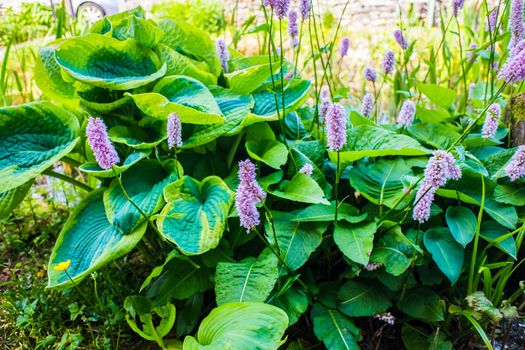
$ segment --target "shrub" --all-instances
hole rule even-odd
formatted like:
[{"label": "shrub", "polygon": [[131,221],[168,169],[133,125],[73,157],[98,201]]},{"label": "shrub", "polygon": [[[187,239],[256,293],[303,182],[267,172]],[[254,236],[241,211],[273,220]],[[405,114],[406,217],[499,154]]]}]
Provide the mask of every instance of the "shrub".
[{"label": "shrub", "polygon": [[187,1],[172,2],[166,2],[154,5],[151,9],[152,16],[159,18],[168,17],[178,17],[183,19],[187,22],[210,33],[216,33],[225,29],[226,25],[225,11],[224,7],[220,1],[202,1],[204,0],[191,1],[185,0]]}]

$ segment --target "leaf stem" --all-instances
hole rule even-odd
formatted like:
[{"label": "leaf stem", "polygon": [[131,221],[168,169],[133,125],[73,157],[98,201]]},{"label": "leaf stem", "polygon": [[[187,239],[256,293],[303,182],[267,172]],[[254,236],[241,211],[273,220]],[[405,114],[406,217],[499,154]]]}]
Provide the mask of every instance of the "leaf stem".
[{"label": "leaf stem", "polygon": [[83,189],[87,191],[93,191],[93,188],[82,182],[70,177],[63,174],[58,173],[50,169],[46,169],[43,173],[45,175],[57,178],[64,181],[69,183],[75,186]]}]

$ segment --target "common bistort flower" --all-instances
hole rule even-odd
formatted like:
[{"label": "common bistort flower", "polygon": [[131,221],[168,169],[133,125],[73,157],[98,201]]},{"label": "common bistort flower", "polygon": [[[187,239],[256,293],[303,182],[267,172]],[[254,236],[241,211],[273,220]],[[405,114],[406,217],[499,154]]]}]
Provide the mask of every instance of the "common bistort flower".
[{"label": "common bistort flower", "polygon": [[110,140],[107,131],[107,129],[102,119],[98,118],[89,117],[86,129],[86,134],[89,145],[92,150],[98,164],[102,169],[107,170],[111,169],[113,165],[117,164],[120,160],[117,152]]}]

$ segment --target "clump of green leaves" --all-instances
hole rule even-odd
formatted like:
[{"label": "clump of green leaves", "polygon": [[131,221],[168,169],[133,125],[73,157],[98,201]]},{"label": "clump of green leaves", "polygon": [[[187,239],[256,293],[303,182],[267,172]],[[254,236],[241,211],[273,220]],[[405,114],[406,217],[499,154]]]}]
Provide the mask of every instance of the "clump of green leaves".
[{"label": "clump of green leaves", "polygon": [[[260,28],[269,44],[263,56],[246,57],[231,48],[225,73],[209,35],[176,17],[151,22],[140,8],[100,20],[86,35],[59,40],[42,48],[35,79],[48,100],[0,110],[0,146],[9,156],[0,159],[0,198],[10,210],[17,205],[32,178],[44,172],[72,183],[89,192],[65,223],[51,255],[48,270],[48,287],[71,290],[92,273],[138,247],[152,270],[139,289],[125,298],[126,321],[136,333],[164,348],[200,349],[204,346],[220,349],[233,345],[238,349],[277,349],[287,331],[293,347],[302,341],[321,342],[329,349],[357,349],[369,318],[402,324],[401,337],[407,349],[450,348],[459,340],[451,325],[474,329],[489,348],[491,344],[483,327],[491,327],[474,313],[491,315],[494,320],[514,313],[505,307],[520,297],[504,290],[516,264],[525,232],[520,220],[525,194],[520,191],[521,181],[509,182],[503,170],[515,150],[505,147],[506,128],[500,127],[494,136],[482,138],[480,125],[490,102],[505,105],[504,85],[494,94],[495,81],[481,83],[486,95],[471,94],[471,111],[457,89],[417,80],[416,72],[407,71],[415,43],[410,45],[394,81],[400,93],[395,102],[418,95],[415,123],[402,127],[395,123],[379,124],[351,108],[338,110],[346,125],[345,145],[327,150],[325,123],[320,113],[320,81],[330,78],[331,47],[325,46],[310,54],[314,66],[319,59],[326,71],[314,79],[314,106],[305,104],[312,82],[301,78],[295,65],[278,54],[273,23]],[[261,223],[248,232],[239,227],[239,214],[233,204],[239,183],[237,161],[248,158],[257,164],[256,180],[266,195],[259,198]],[[462,174],[433,189],[428,220],[414,221],[412,214],[428,160],[434,150],[446,150]],[[108,127],[109,138],[121,160],[108,170],[98,165],[84,134],[88,115],[102,119]],[[182,124],[182,145],[170,149],[166,140],[168,119],[175,113]],[[59,175],[48,169],[59,159],[74,166],[89,180]],[[308,326],[309,333],[292,331]]]}]

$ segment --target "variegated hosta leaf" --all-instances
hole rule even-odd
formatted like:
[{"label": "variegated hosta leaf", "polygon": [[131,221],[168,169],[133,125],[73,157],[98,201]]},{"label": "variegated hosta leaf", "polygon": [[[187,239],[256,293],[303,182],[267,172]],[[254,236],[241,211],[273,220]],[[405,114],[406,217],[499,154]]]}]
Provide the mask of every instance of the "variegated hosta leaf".
[{"label": "variegated hosta leaf", "polygon": [[[256,122],[260,120],[276,120],[278,113],[276,106],[276,96],[279,109],[279,113],[282,113],[282,95],[281,91],[278,87],[276,92],[265,90],[259,91],[253,94],[255,105],[252,114],[253,122]],[[306,80],[291,81],[290,84],[285,86],[284,95],[285,113],[289,113],[299,108],[307,97],[311,82]]]},{"label": "variegated hosta leaf", "polygon": [[221,65],[216,53],[215,44],[211,39],[209,35],[204,31],[186,23],[179,19],[167,18],[159,21],[158,25],[166,34],[160,42],[172,49],[189,57],[192,57],[199,61],[204,61],[209,66],[210,70],[215,76],[219,76],[221,72]]},{"label": "variegated hosta leaf", "polygon": [[[106,216],[103,199],[104,190],[100,189],[90,194],[77,208],[67,221],[59,236],[51,254],[48,270],[48,288],[66,288],[78,283],[92,272],[100,268],[109,262],[130,252],[141,239],[146,229],[146,223],[130,234],[124,234],[110,223]],[[54,269],[60,262],[70,261],[69,267],[64,271]]]},{"label": "variegated hosta leaf", "polygon": [[200,324],[196,337],[187,336],[184,340],[183,350],[192,350],[218,349],[241,350],[254,349],[265,350],[275,350],[282,344],[281,339],[288,325],[289,320],[285,312],[279,308],[269,304],[248,302],[232,302],[220,306],[214,309]]},{"label": "variegated hosta leaf", "polygon": [[225,229],[226,221],[234,197],[231,191],[221,178],[214,176],[207,177],[201,182],[185,175],[183,178],[165,188],[164,195],[168,203],[161,212],[158,222],[159,229],[166,239],[174,243],[187,255],[201,254],[217,246]]},{"label": "variegated hosta leaf", "polygon": [[164,32],[151,20],[148,20],[132,14],[120,19],[114,18],[110,20],[112,24],[112,36],[117,39],[123,41],[131,38],[135,40],[139,46],[149,49],[155,48],[164,36]]},{"label": "variegated hosta leaf", "polygon": [[36,84],[45,96],[55,101],[67,101],[74,98],[75,89],[73,83],[65,81],[62,76],[62,70],[55,59],[55,51],[58,45],[65,41],[65,39],[61,39],[42,47],[41,47],[39,52],[40,58],[35,60],[34,78]]},{"label": "variegated hosta leaf", "polygon": [[163,44],[160,44],[158,50],[160,59],[167,64],[167,75],[184,75],[195,79],[206,85],[215,85],[217,82],[217,77],[209,72],[209,67],[205,63],[196,61],[182,54]]},{"label": "variegated hosta leaf", "polygon": [[258,88],[272,76],[272,72],[276,75],[280,70],[280,65],[275,63],[270,64],[266,63],[264,64],[258,64],[234,71],[225,75],[229,82],[230,89],[235,92],[243,94],[250,94]]},{"label": "variegated hosta leaf", "polygon": [[158,121],[160,122],[155,123],[149,127],[125,126],[120,125],[110,129],[109,134],[110,137],[113,142],[124,144],[132,148],[139,150],[154,148],[167,138],[166,131],[166,127],[165,123]]},{"label": "variegated hosta leaf", "polygon": [[199,126],[195,126],[188,139],[184,140],[182,148],[191,148],[203,145],[211,142],[223,135],[232,136],[239,133],[242,129],[238,127],[250,112],[254,104],[253,98],[249,95],[241,95],[234,93],[230,90],[216,86],[210,89],[225,119],[223,123]]},{"label": "variegated hosta leaf", "polygon": [[[147,160],[141,162],[134,166],[122,175],[121,181],[124,188],[133,201],[148,217],[157,212],[162,208],[164,201],[162,196],[164,188],[170,183],[178,179],[178,174],[183,172],[181,168],[177,169],[175,162],[171,163],[160,164],[157,160]],[[131,233],[134,230],[146,219],[125,196],[124,193],[117,180],[113,180],[113,184],[104,192],[104,202],[108,219],[111,223],[125,234]]]},{"label": "variegated hosta leaf", "polygon": [[181,76],[168,76],[159,81],[155,86],[152,92],[131,95],[136,105],[143,113],[155,119],[165,120],[170,113],[178,113],[182,123],[199,124],[208,124],[219,123],[224,121],[221,110],[208,88],[198,81],[192,78]]},{"label": "variegated hosta leaf", "polygon": [[133,8],[113,15],[107,16],[95,23],[89,30],[90,33],[101,34],[111,34],[115,26],[114,23],[117,24],[128,17],[133,16],[140,18],[145,18],[146,14],[142,7],[138,6],[138,7]]},{"label": "variegated hosta leaf", "polygon": [[129,155],[119,164],[115,165],[113,169],[105,170],[101,168],[96,162],[89,162],[82,164],[78,169],[84,172],[93,176],[104,178],[114,177],[128,170],[130,167],[149,156],[151,149],[145,149],[138,151],[134,152]]},{"label": "variegated hosta leaf", "polygon": [[26,184],[2,193],[0,193],[0,220],[8,218],[11,213],[24,199],[32,184],[32,180],[26,183]]},{"label": "variegated hosta leaf", "polygon": [[5,192],[22,185],[38,175],[53,164],[72,151],[78,141],[77,134],[79,127],[78,119],[73,114],[62,108],[57,107],[48,102],[38,102],[17,106],[0,108],[0,193]]},{"label": "variegated hosta leaf", "polygon": [[139,46],[133,39],[122,41],[106,36],[95,34],[90,34],[83,36],[69,39],[60,44],[54,53],[58,64],[75,79],[94,86],[116,90],[128,90],[148,84],[164,76],[166,71],[166,65],[161,64],[156,54]]},{"label": "variegated hosta leaf", "polygon": [[80,101],[81,105],[89,109],[102,113],[108,113],[121,107],[128,103],[132,103],[130,96],[125,96],[122,91],[105,89],[103,88],[91,86],[87,84],[83,84],[77,83],[76,95]]}]

